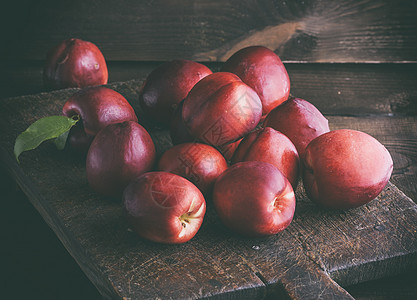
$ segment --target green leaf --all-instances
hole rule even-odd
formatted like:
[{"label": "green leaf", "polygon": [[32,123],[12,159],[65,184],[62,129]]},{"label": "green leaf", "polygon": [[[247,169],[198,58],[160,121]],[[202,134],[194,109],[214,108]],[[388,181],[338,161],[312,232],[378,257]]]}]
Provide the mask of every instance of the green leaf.
[{"label": "green leaf", "polygon": [[62,149],[65,145],[66,139],[68,135],[69,130],[80,120],[79,116],[76,116],[69,118],[65,116],[50,116],[38,120],[32,124],[23,132],[17,137],[14,148],[14,153],[17,161],[19,162],[19,156],[22,152],[34,149],[40,145],[44,141],[60,137],[56,143],[57,147]]},{"label": "green leaf", "polygon": [[63,150],[65,147],[66,142],[69,134],[69,130],[68,130],[57,137],[54,141],[54,143],[58,150]]}]

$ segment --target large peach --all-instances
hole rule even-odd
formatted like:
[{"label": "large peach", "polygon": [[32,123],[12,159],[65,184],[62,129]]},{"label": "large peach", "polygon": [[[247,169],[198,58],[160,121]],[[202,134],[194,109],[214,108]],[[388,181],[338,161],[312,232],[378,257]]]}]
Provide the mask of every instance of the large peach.
[{"label": "large peach", "polygon": [[108,72],[106,62],[102,53],[96,45],[90,42],[74,38],[63,41],[48,52],[43,73],[43,78],[45,85],[49,88],[56,89],[74,87],[82,87],[107,84],[108,78]]},{"label": "large peach", "polygon": [[175,174],[164,172],[150,172],[142,175],[131,182],[126,188],[123,195],[123,205],[126,218],[132,230],[142,237],[149,240],[161,243],[177,244],[186,242],[195,236],[202,224],[206,209],[206,205],[205,200],[199,189],[186,179]]},{"label": "large peach", "polygon": [[[188,131],[182,118],[182,109],[184,101],[181,101],[178,105],[175,111],[171,122],[170,131],[170,136],[173,144],[175,145],[185,143],[195,142],[196,140]],[[235,141],[222,145],[216,147],[219,152],[223,155],[226,160],[230,161],[242,138]]]},{"label": "large peach", "polygon": [[267,116],[264,122],[264,127],[271,127],[287,136],[295,146],[301,159],[303,157],[305,149],[311,140],[322,134],[330,131],[328,124],[328,121],[314,105],[307,101],[299,98],[291,98],[271,111]]},{"label": "large peach", "polygon": [[71,130],[68,139],[69,146],[81,152],[87,152],[92,140],[99,130],[110,124],[128,121],[138,121],[135,112],[127,100],[119,93],[105,87],[100,86],[85,88],[79,91],[69,98],[63,107],[63,114],[68,117],[79,115],[81,120]]},{"label": "large peach", "polygon": [[290,88],[290,80],[285,67],[278,55],[266,47],[260,46],[251,46],[242,49],[233,54],[225,63],[222,68],[222,71],[231,72],[239,76],[242,81],[254,89],[260,97],[262,104],[262,115],[265,116],[274,108],[289,98]]},{"label": "large peach", "polygon": [[139,103],[146,114],[154,120],[164,125],[169,126],[176,105],[185,98],[194,85],[200,80],[213,72],[204,65],[199,63],[187,60],[174,60],[163,64],[149,74],[141,90],[139,97]]},{"label": "large peach", "polygon": [[236,163],[230,167],[216,180],[213,192],[213,200],[215,208],[220,218],[226,226],[234,231],[246,236],[262,236],[275,234],[285,229],[292,221],[295,209],[295,199],[294,192],[291,185],[285,176],[273,165],[265,162],[251,161]]},{"label": "large peach", "polygon": [[210,195],[214,182],[223,171],[227,169],[227,162],[219,151],[212,147],[212,146],[200,143],[183,143],[175,146],[167,150],[160,159],[158,165],[159,170],[173,173],[181,176],[189,180],[197,186],[201,190],[204,195]]},{"label": "large peach", "polygon": [[89,185],[97,192],[105,196],[112,197],[120,197],[124,189],[130,181],[145,172],[150,171],[153,166],[155,158],[155,149],[153,141],[147,131],[140,125],[137,122],[129,121],[109,125],[102,129],[95,137],[91,145],[87,155],[86,166],[86,172]]},{"label": "large peach", "polygon": [[232,142],[240,138],[255,128],[260,120],[262,112],[262,105],[258,96],[254,90],[244,83],[234,74],[226,72],[218,72],[207,76],[197,83],[192,89],[184,101],[182,113],[182,117],[185,125],[189,133],[198,140],[203,141],[214,146],[218,146]]},{"label": "large peach", "polygon": [[306,191],[311,200],[326,207],[338,209],[345,209],[357,207],[365,204],[377,197],[387,183],[391,175],[393,168],[393,162],[388,151],[381,143],[371,136],[363,132],[345,129],[341,129],[326,133],[316,138],[307,146],[304,159],[304,169],[303,180]]},{"label": "large peach", "polygon": [[300,163],[298,153],[292,142],[283,134],[269,127],[261,128],[249,134],[241,141],[232,158],[232,164],[243,161],[261,161],[270,163],[277,167],[290,182],[294,190],[296,189],[299,175]]}]

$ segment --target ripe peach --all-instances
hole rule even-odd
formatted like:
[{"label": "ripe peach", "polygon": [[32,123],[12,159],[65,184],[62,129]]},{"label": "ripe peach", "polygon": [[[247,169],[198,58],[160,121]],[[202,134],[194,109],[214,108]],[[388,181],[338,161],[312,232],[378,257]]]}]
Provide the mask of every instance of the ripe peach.
[{"label": "ripe peach", "polygon": [[226,161],[219,151],[209,145],[198,143],[183,143],[175,146],[166,151],[159,160],[158,167],[159,170],[177,174],[189,180],[197,186],[205,196],[210,195],[215,180],[227,167]]},{"label": "ripe peach", "polygon": [[112,124],[105,127],[96,135],[87,154],[86,167],[87,178],[90,185],[95,191],[105,196],[112,197],[120,197],[124,189],[131,180],[145,172],[149,171],[153,166],[155,158],[155,149],[154,144],[149,134],[142,126],[135,122],[131,121],[127,122]]},{"label": "ripe peach", "polygon": [[262,106],[259,98],[255,91],[244,83],[235,74],[224,72],[218,72],[207,76],[197,83],[192,89],[184,101],[182,112],[182,117],[185,125],[189,133],[198,140],[203,141],[214,146],[218,146],[232,142],[240,138],[255,128],[260,119],[262,111]]},{"label": "ripe peach", "polygon": [[303,157],[305,149],[311,140],[322,134],[330,131],[328,124],[328,121],[314,105],[307,101],[299,98],[291,98],[271,111],[266,118],[264,122],[264,127],[271,127],[287,136],[295,146],[301,159]]},{"label": "ripe peach", "polygon": [[290,182],[294,190],[296,189],[298,181],[300,165],[299,157],[296,149],[292,142],[283,134],[269,127],[261,128],[249,134],[241,141],[232,158],[232,164],[243,161],[261,161],[270,163],[277,167]]},{"label": "ripe peach", "polygon": [[56,89],[75,87],[83,87],[106,84],[108,80],[108,72],[106,62],[103,55],[97,46],[90,42],[74,38],[63,41],[48,52],[43,74],[43,79],[46,87]]},{"label": "ripe peach", "polygon": [[186,179],[175,174],[164,172],[150,172],[142,175],[131,182],[126,188],[123,195],[123,205],[126,218],[132,230],[142,237],[149,240],[161,243],[177,244],[186,242],[193,238],[198,231],[203,221],[206,209],[206,205],[205,200],[199,189]]},{"label": "ripe peach", "polygon": [[288,99],[290,91],[290,80],[285,67],[278,55],[264,46],[249,46],[238,51],[227,60],[222,68],[222,71],[234,73],[240,77],[242,81],[254,89],[260,97],[262,104],[262,115],[265,116],[274,108],[283,102]]},{"label": "ripe peach", "polygon": [[163,64],[149,74],[141,90],[139,98],[139,102],[145,113],[158,122],[164,125],[169,126],[176,105],[185,98],[194,85],[204,77],[213,72],[207,67],[199,63],[187,60],[174,60]]},{"label": "ripe peach", "polygon": [[96,134],[101,129],[110,124],[128,121],[138,121],[135,112],[127,100],[119,93],[111,89],[100,86],[98,87],[90,87],[82,89],[69,98],[63,107],[63,114],[68,117],[79,115],[81,119],[71,130],[68,138],[68,142],[71,148],[78,150],[80,152],[86,152]]},{"label": "ripe peach", "polygon": [[341,129],[326,133],[314,139],[307,147],[305,152],[304,163],[305,167],[303,177],[304,185],[307,193],[311,200],[326,207],[338,209],[345,209],[357,207],[365,204],[377,197],[387,183],[391,175],[393,168],[393,162],[388,151],[381,143],[371,136],[363,132],[345,129]]},{"label": "ripe peach", "polygon": [[274,166],[266,162],[250,161],[246,161],[233,165],[220,175],[216,181],[213,192],[213,200],[215,208],[220,218],[227,227],[243,235],[250,236],[262,236],[275,234],[285,229],[292,221],[295,209],[295,199],[294,192],[289,182],[283,174]]}]

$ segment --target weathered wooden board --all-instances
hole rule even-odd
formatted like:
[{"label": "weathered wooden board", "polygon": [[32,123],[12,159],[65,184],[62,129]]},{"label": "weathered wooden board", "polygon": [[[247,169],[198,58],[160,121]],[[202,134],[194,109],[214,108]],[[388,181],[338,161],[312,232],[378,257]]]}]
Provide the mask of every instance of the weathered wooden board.
[{"label": "weathered wooden board", "polygon": [[[377,114],[392,115],[417,115],[417,64],[357,64],[285,63],[291,80],[291,93],[295,96],[306,99],[314,103],[325,115],[373,115]],[[0,65],[0,98],[38,93],[44,91],[42,80],[42,62],[30,64],[26,62],[16,63],[11,62]],[[139,81],[138,85],[155,68],[163,62],[110,62],[109,67],[109,80],[113,82],[122,82],[134,79]],[[214,72],[221,69],[221,63],[206,63]]]},{"label": "weathered wooden board", "polygon": [[414,40],[417,33],[416,2],[411,0],[367,0],[363,1],[351,0],[336,1],[328,0],[303,0],[287,1],[275,0],[251,1],[231,0],[199,1],[195,0],[117,1],[76,0],[70,1],[24,1],[9,2],[9,8],[1,11],[5,14],[2,18],[3,58],[21,60],[43,60],[49,48],[67,37],[77,37],[95,42],[101,49],[108,60],[137,61],[158,61],[179,58],[186,58],[204,61],[224,61],[235,51],[245,46],[257,44],[268,46],[288,61],[331,62],[370,62],[417,61],[417,45]]},{"label": "weathered wooden board", "polygon": [[[391,183],[378,198],[362,208],[341,212],[330,211],[316,207],[307,199],[300,185],[297,191],[297,206],[295,219],[288,229],[278,235],[263,239],[249,239],[236,236],[221,225],[214,211],[210,206],[202,229],[191,242],[178,246],[159,245],[142,240],[129,231],[122,217],[120,204],[106,200],[96,194],[89,188],[86,180],[84,162],[65,153],[56,151],[51,143],[46,143],[38,149],[21,155],[21,165],[17,165],[11,154],[15,137],[31,123],[41,117],[59,113],[64,101],[76,90],[64,90],[54,92],[2,100],[0,104],[1,144],[1,161],[13,175],[34,205],[87,275],[105,297],[125,298],[194,298],[214,296],[220,298],[260,298],[270,295],[286,295],[296,299],[315,298],[352,298],[341,286],[399,273],[417,266],[417,205]],[[348,127],[373,132],[380,128],[382,138],[385,127],[388,133],[391,126],[403,124],[398,131],[415,132],[417,117],[397,118],[388,117],[364,118],[334,116],[329,118],[332,128]],[[136,101],[140,84],[140,80],[111,85],[125,96],[141,114]],[[153,128],[151,132],[161,152],[168,144],[169,140],[165,132]],[[391,139],[381,139],[389,148]]]}]

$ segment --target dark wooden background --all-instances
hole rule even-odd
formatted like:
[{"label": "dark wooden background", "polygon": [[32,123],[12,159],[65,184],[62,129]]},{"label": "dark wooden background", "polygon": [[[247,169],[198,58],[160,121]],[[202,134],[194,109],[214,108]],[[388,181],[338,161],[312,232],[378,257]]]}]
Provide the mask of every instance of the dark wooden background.
[{"label": "dark wooden background", "polygon": [[[0,77],[0,98],[44,92],[42,81],[43,61],[49,48],[65,38],[76,37],[94,42],[102,51],[108,62],[110,82],[144,78],[155,67],[164,61],[179,58],[192,59],[205,63],[215,71],[235,51],[245,46],[259,44],[267,46],[280,55],[287,67],[291,80],[291,93],[312,102],[327,115],[356,117],[358,124],[366,124],[388,148],[393,156],[395,167],[392,181],[408,196],[417,202],[417,2],[412,0],[314,1],[217,1],[107,1],[42,1],[16,0],[1,10]],[[98,293],[3,168],[1,172],[2,217],[3,265],[2,271],[6,276],[4,293],[8,292],[16,298],[68,299],[81,298],[99,298]],[[391,278],[386,278],[345,288],[356,298],[415,298],[417,278],[414,271]]]}]

